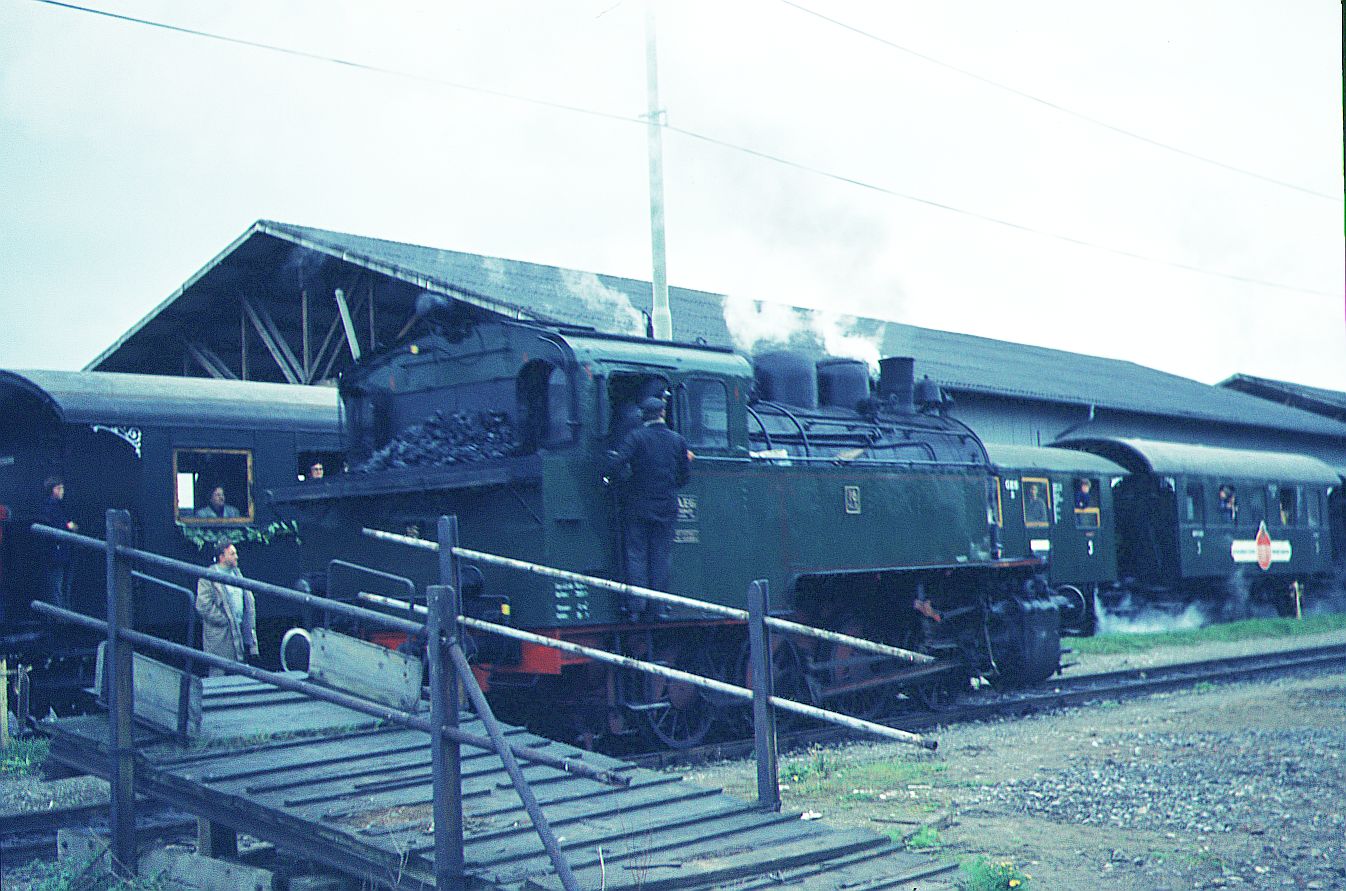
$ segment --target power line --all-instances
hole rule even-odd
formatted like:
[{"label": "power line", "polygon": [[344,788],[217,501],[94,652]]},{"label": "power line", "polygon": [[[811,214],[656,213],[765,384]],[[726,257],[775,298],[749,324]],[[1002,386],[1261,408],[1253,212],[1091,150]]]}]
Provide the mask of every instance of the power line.
[{"label": "power line", "polygon": [[778,0],[783,4],[836,26],[891,48],[962,75],[994,88],[1028,100],[1110,131],[1183,156],[1266,182],[1318,197],[1339,202],[1343,200],[1342,196],[1325,193],[1220,161],[1129,130],[957,66],[900,44],[809,8],[793,0]]},{"label": "power line", "polygon": [[[664,123],[665,129],[682,136],[863,189],[981,220],[1012,229],[1140,261],[1210,276],[1287,291],[1333,297],[1339,296],[1334,292],[1301,287],[1157,258],[1033,227],[878,185],[788,159],[778,155],[744,146],[702,133]],[[648,120],[643,117],[623,115],[486,88],[296,49],[116,13],[57,0],[33,0],[38,3],[96,15],[124,22],[316,61],[327,62],[349,68],[423,82],[512,101],[604,119],[648,126]]]},{"label": "power line", "polygon": [[704,134],[666,124],[666,129],[688,137],[737,151],[779,164],[858,187],[984,221],[1012,229],[1145,262],[1251,284],[1255,284],[1287,291],[1332,297],[1340,296],[1334,292],[1297,286],[1215,270],[1149,256],[1030,226],[899,191],[828,171],[768,153],[724,141]]},{"label": "power line", "polygon": [[230,36],[117,13],[58,0],[33,0],[39,3],[125,22],[236,45],[265,50],[300,58],[330,63],[344,67],[454,88],[459,90],[611,120],[647,124],[646,118],[618,114],[511,93],[341,58],[279,45]]}]

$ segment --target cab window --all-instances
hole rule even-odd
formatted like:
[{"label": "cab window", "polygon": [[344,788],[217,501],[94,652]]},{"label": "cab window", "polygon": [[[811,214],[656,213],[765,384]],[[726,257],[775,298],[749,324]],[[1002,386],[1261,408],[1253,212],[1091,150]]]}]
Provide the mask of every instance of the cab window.
[{"label": "cab window", "polygon": [[1026,527],[1049,527],[1051,513],[1050,496],[1050,486],[1047,478],[1023,477],[1021,482],[1024,522]]},{"label": "cab window", "polygon": [[1072,480],[1072,492],[1075,523],[1077,528],[1097,528],[1100,524],[1099,480],[1095,478],[1083,477],[1077,477]]},{"label": "cab window", "polygon": [[251,493],[253,475],[252,454],[249,449],[174,449],[175,517],[178,522],[190,525],[240,525],[254,521],[254,506]]},{"label": "cab window", "polygon": [[520,411],[523,444],[526,451],[533,451],[538,448],[565,445],[573,438],[570,390],[569,381],[564,368],[544,360],[535,360],[526,364],[519,374],[517,384],[517,400]]},{"label": "cab window", "polygon": [[987,481],[987,505],[988,523],[998,527],[1003,527],[1003,518],[1001,494],[1001,479],[997,476],[991,476]]},{"label": "cab window", "polygon": [[1185,487],[1184,497],[1182,507],[1182,521],[1189,524],[1200,525],[1205,525],[1205,514],[1204,487],[1199,483],[1188,482]]},{"label": "cab window", "polygon": [[641,425],[640,402],[652,396],[668,399],[668,381],[660,375],[625,372],[617,372],[611,375],[607,389],[610,415],[608,433],[608,439],[613,448],[622,441],[627,433]]},{"label": "cab window", "polygon": [[691,379],[679,386],[678,413],[679,429],[690,445],[696,447],[727,448],[729,444],[728,421],[728,400],[727,389],[723,381],[708,379]]}]

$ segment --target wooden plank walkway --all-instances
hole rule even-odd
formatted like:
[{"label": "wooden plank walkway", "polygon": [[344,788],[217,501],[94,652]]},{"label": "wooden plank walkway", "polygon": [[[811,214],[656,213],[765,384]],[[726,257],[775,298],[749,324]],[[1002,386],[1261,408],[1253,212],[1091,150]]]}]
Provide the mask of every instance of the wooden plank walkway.
[{"label": "wooden plank walkway", "polygon": [[[375,884],[420,890],[434,884],[429,737],[424,732],[380,725],[363,715],[239,678],[207,678],[201,737],[188,746],[147,730],[137,729],[137,788],[181,809],[267,841]],[[947,888],[938,877],[951,865],[894,846],[887,837],[863,830],[841,830],[791,814],[759,813],[749,802],[605,756],[540,738],[521,728],[509,727],[511,741],[630,776],[630,787],[613,787],[550,767],[523,763],[524,771],[583,888],[614,889],[763,888],[782,884],[807,891]],[[519,891],[560,891],[561,886],[497,755],[464,746],[462,762],[466,860],[473,887]],[[92,715],[49,722],[53,756],[71,766],[107,775],[108,734],[105,716]],[[481,723],[464,715],[463,730],[485,736]]]}]

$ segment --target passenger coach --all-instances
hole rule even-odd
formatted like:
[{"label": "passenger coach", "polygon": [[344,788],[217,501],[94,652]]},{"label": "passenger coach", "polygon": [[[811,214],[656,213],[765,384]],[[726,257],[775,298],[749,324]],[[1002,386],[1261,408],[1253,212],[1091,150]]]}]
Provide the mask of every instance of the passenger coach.
[{"label": "passenger coach", "polygon": [[[293,529],[261,498],[262,489],[301,478],[315,460],[331,471],[341,470],[339,417],[334,389],[262,383],[97,372],[0,371],[0,596],[5,618],[0,644],[8,655],[57,663],[68,657],[84,660],[84,647],[67,647],[68,635],[49,640],[44,625],[32,619],[27,604],[38,597],[45,544],[29,531],[45,502],[44,480],[53,473],[65,479],[67,508],[83,534],[103,538],[107,508],[126,508],[131,514],[137,543],[148,550],[200,564],[210,561],[210,537],[226,535],[239,540],[243,570],[250,576],[288,585],[297,579],[301,556]],[[159,586],[137,582],[136,627],[181,639],[187,616],[188,598]],[[73,549],[73,608],[97,614],[102,606],[104,571],[100,554],[79,548]],[[277,607],[259,598],[259,629],[263,634],[286,619],[269,611]],[[222,488],[227,508],[217,517],[206,507],[215,488]]]},{"label": "passenger coach", "polygon": [[1330,495],[1341,482],[1335,470],[1317,459],[1304,455],[1128,438],[1080,438],[1058,444],[1105,457],[1130,471],[1115,487],[1118,578],[1145,594],[1188,590],[1228,610],[1242,607],[1243,594],[1285,613],[1293,612],[1296,587],[1326,582],[1334,568],[1328,516]]}]

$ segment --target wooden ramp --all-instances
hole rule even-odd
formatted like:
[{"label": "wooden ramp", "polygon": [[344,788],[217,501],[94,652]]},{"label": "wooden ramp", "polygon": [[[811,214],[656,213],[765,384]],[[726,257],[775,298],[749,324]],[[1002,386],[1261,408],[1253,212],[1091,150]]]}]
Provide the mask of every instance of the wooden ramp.
[{"label": "wooden ramp", "polygon": [[[377,725],[365,716],[239,678],[206,679],[201,737],[185,746],[165,735],[137,729],[137,789],[187,811],[376,884],[420,889],[434,884],[429,735],[419,731]],[[809,891],[943,888],[951,864],[906,851],[871,831],[838,829],[791,814],[761,813],[741,799],[607,757],[536,737],[521,728],[509,727],[511,741],[630,776],[630,787],[613,787],[550,767],[523,763],[525,773],[582,887],[596,889],[680,889],[792,887]],[[466,864],[475,888],[560,891],[561,885],[497,755],[464,746],[462,766]],[[53,757],[73,767],[107,776],[108,721],[96,715],[50,721]],[[481,723],[464,715],[463,730],[485,736]]]}]

